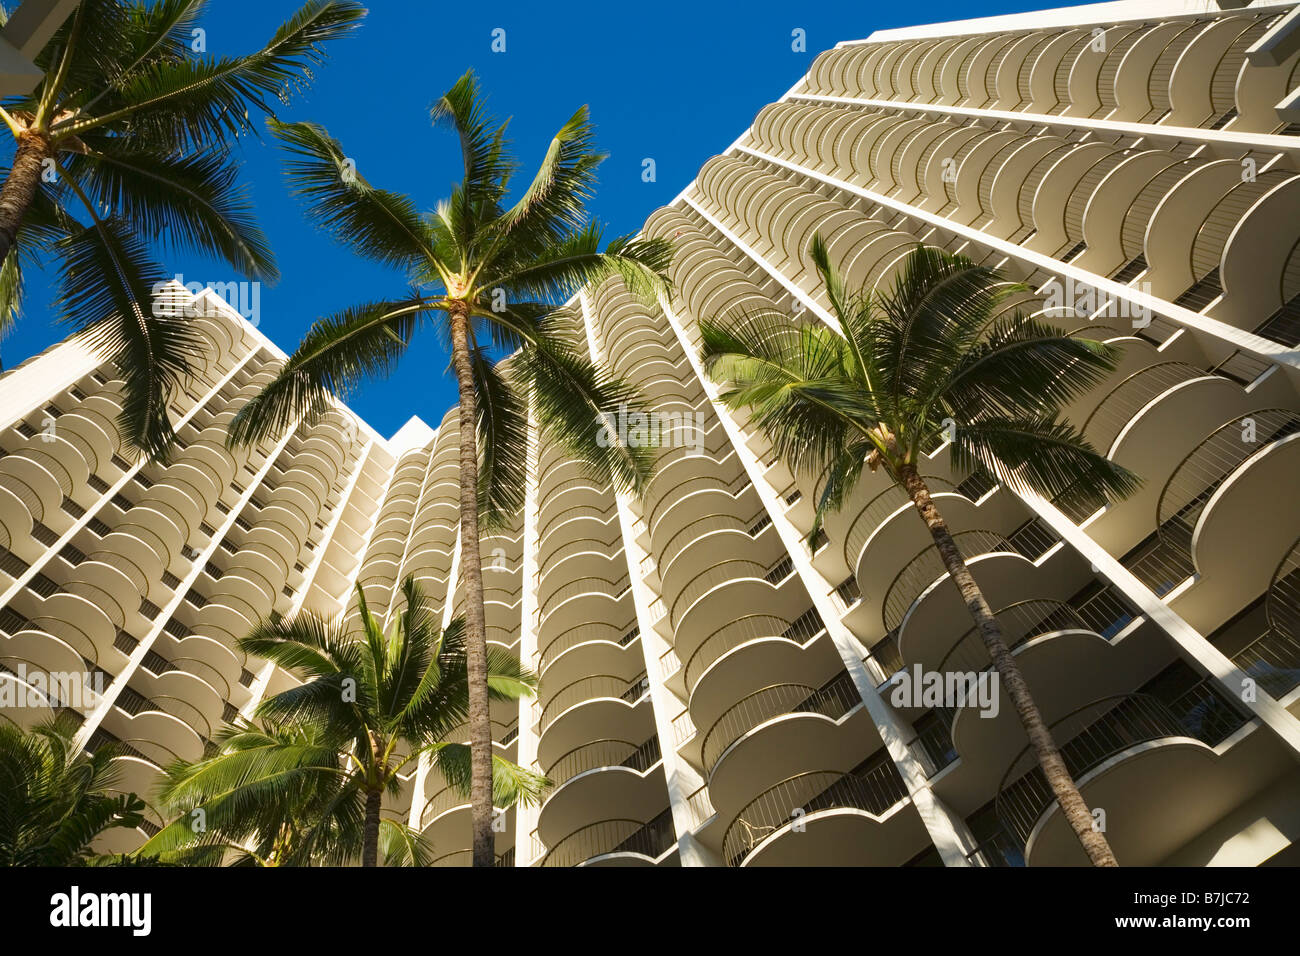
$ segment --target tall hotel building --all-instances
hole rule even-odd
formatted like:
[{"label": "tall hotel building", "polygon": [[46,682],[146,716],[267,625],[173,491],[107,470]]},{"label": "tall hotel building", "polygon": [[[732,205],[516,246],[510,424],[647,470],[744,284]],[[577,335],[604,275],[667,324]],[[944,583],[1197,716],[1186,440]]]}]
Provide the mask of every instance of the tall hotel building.
[{"label": "tall hotel building", "polygon": [[[493,711],[497,747],[555,783],[541,807],[505,813],[497,847],[503,866],[1078,865],[1084,857],[1034,766],[1014,711],[895,705],[888,679],[901,669],[980,671],[988,659],[923,527],[902,492],[873,474],[809,546],[815,481],[789,470],[745,417],[719,409],[697,359],[698,319],[761,307],[834,324],[807,251],[816,230],[854,283],[889,283],[918,241],[963,254],[1029,284],[1022,306],[1067,329],[1123,346],[1120,368],[1067,412],[1098,448],[1145,479],[1141,491],[1123,502],[1053,503],[953,469],[941,445],[922,467],[1011,640],[1030,686],[1122,865],[1300,863],[1300,144],[1300,10],[1291,4],[1145,0],[882,32],[832,49],[670,205],[651,214],[644,232],[677,239],[673,296],[647,308],[613,280],[571,303],[577,339],[665,411],[699,416],[702,447],[663,447],[650,490],[640,501],[593,482],[558,446],[534,443],[526,507],[516,526],[482,542],[489,636],[541,672],[540,697]],[[295,678],[234,648],[254,620],[303,608],[355,616],[354,583],[380,612],[392,609],[396,582],[413,573],[452,616],[463,599],[458,566],[456,414],[382,439],[344,407],[244,454],[225,450],[225,428],[239,405],[270,379],[284,355],[229,308],[205,298],[206,368],[174,402],[181,443],[170,465],[140,464],[114,429],[121,393],[112,368],[68,341],[0,377],[0,660],[11,683],[33,673],[101,671],[108,690],[91,705],[64,704],[86,748],[120,741],[121,788],[149,795],[169,759],[199,757],[217,728]],[[440,866],[469,862],[469,808],[436,773],[421,766],[385,810],[431,837]],[[50,712],[30,706],[5,712],[26,725]],[[119,834],[105,845],[128,849],[145,833]]]}]

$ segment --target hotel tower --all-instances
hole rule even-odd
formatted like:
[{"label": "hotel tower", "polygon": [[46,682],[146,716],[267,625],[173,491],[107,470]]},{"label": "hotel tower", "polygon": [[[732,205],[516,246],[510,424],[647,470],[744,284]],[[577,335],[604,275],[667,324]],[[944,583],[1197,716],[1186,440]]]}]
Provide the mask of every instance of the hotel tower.
[{"label": "hotel tower", "polygon": [[[533,441],[525,508],[514,525],[482,540],[488,640],[515,652],[542,676],[538,698],[493,707],[494,739],[501,754],[546,773],[554,784],[540,807],[503,812],[496,851],[505,866],[1058,865],[1087,862],[1035,765],[1013,707],[898,697],[893,676],[982,672],[989,658],[904,492],[874,473],[811,540],[816,477],[792,472],[745,416],[722,410],[698,360],[698,320],[761,307],[837,328],[808,253],[818,231],[852,284],[890,284],[918,242],[962,254],[1028,286],[1016,305],[1063,329],[1121,347],[1119,368],[1065,411],[1100,451],[1142,476],[1141,491],[1120,502],[1041,499],[953,467],[945,443],[929,451],[921,469],[1003,626],[1034,696],[1121,865],[1300,864],[1300,74],[1300,9],[1291,3],[1143,0],[879,32],[821,53],[805,77],[643,227],[676,242],[672,296],[648,305],[614,280],[583,291],[567,308],[576,342],[642,391],[659,417],[698,424],[694,442],[662,442],[650,488],[639,499],[594,482],[559,446]],[[150,797],[168,761],[202,756],[219,728],[296,678],[235,648],[254,621],[307,609],[356,618],[355,584],[379,614],[392,612],[397,582],[413,574],[451,618],[464,601],[458,558],[457,419],[453,409],[432,427],[416,419],[385,440],[340,403],[324,418],[237,453],[224,447],[231,416],[274,375],[285,355],[214,293],[194,301],[207,346],[199,372],[172,401],[180,441],[166,466],[140,461],[117,433],[122,385],[113,367],[69,340],[0,376],[0,689],[4,715],[26,726],[62,711],[83,747],[119,746],[120,787]],[[435,771],[421,765],[384,810],[428,835],[440,866],[469,863],[469,806]],[[41,675],[90,673],[105,693],[79,702],[39,695]],[[165,821],[153,814],[139,832],[113,831],[103,848],[129,850]]]}]

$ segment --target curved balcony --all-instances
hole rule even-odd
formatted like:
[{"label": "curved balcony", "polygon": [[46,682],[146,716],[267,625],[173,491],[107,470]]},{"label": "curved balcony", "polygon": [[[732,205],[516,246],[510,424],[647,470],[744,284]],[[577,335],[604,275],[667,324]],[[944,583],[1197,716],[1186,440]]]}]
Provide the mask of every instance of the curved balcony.
[{"label": "curved balcony", "polygon": [[543,708],[539,723],[540,730],[543,734],[559,716],[575,706],[597,700],[614,700],[633,705],[647,694],[649,685],[646,675],[642,674],[629,680],[615,675],[593,675],[579,679],[563,687],[549,698]]},{"label": "curved balcony", "polygon": [[457,788],[445,784],[426,799],[420,815],[420,825],[421,835],[440,848],[446,843],[469,843],[471,836],[470,799]]},{"label": "curved balcony", "polygon": [[30,628],[26,628],[9,637],[0,639],[0,664],[13,671],[21,665],[32,671],[46,673],[76,673],[95,665],[93,661],[88,661],[68,643],[46,632]]},{"label": "curved balcony", "polygon": [[56,715],[56,701],[51,700],[47,688],[38,687],[22,678],[6,666],[0,666],[0,713],[0,719],[6,720],[27,731],[38,724],[52,722]]},{"label": "curved balcony", "polygon": [[785,683],[767,686],[748,695],[719,715],[704,735],[701,753],[706,774],[712,775],[725,754],[736,742],[759,726],[774,718],[795,714],[814,714],[836,720],[862,702],[850,676],[844,673],[820,688],[802,684]]},{"label": "curved balcony", "polygon": [[724,464],[704,456],[686,456],[658,476],[662,484],[648,490],[644,507],[645,521],[653,540],[667,541],[694,519],[713,513],[753,513],[755,506],[751,505],[738,511],[740,498],[751,488],[747,474],[743,470],[729,479],[723,479],[719,473]]},{"label": "curved balcony", "polygon": [[571,549],[561,558],[557,559],[553,556],[550,564],[538,577],[537,596],[540,612],[544,614],[553,603],[552,595],[570,583],[581,579],[592,578],[609,580],[626,569],[625,562],[620,560],[623,554],[621,548],[614,553],[594,547],[591,542],[574,542],[584,547]]},{"label": "curved balcony", "polygon": [[[726,534],[743,535],[747,541],[736,540],[736,544],[746,548],[752,546],[757,536],[750,534],[757,518],[744,519],[727,513],[709,513],[693,519],[662,543],[656,542],[655,564],[661,582],[669,582],[674,575],[680,573],[675,570],[677,560],[697,543],[706,539],[716,540],[722,548],[727,549],[729,545],[722,536]],[[708,549],[700,549],[706,551],[706,557],[694,559],[694,568],[698,574],[700,560],[707,560]]]},{"label": "curved balcony", "polygon": [[610,866],[652,866],[658,864],[676,845],[676,835],[670,811],[665,811],[647,823],[632,819],[611,819],[588,825],[566,837],[548,850],[540,864],[544,867]]},{"label": "curved balcony", "polygon": [[629,680],[617,675],[601,674],[580,678],[561,688],[554,694],[541,696],[545,702],[539,722],[538,762],[544,765],[584,743],[603,738],[622,739],[646,739],[654,729],[649,699],[649,682],[643,673]]},{"label": "curved balcony", "polygon": [[592,649],[603,653],[603,648],[594,645],[608,646],[612,649],[630,646],[637,637],[634,620],[625,625],[617,626],[601,620],[575,626],[561,633],[540,648],[539,671],[543,676],[548,673],[552,665],[576,648],[593,645]]},{"label": "curved balcony", "polygon": [[[869,500],[858,513],[844,535],[843,557],[846,568],[859,570],[866,545],[885,520],[900,509],[911,504],[910,496],[901,486],[893,484]],[[924,475],[924,479],[932,494],[956,490],[954,484],[946,478],[935,475]]]},{"label": "curved balcony", "polygon": [[[913,556],[886,588],[882,608],[882,618],[886,633],[898,632],[900,649],[905,659],[918,658],[918,651],[908,646],[914,636],[932,630],[916,617],[929,596],[938,592],[943,584],[950,583],[949,575],[936,546],[932,544]],[[952,537],[973,576],[983,589],[996,595],[1016,592],[1015,582],[1022,579],[1033,565],[1001,534],[985,530],[956,532]],[[942,590],[949,598],[960,598],[954,585]],[[923,618],[933,618],[934,614],[922,614]]]},{"label": "curved balcony", "polygon": [[687,657],[683,666],[683,678],[688,694],[693,693],[695,686],[708,668],[730,650],[751,641],[782,635],[792,626],[790,621],[768,614],[747,614],[723,625],[697,645],[687,644],[686,635],[674,645],[678,655]]},{"label": "curved balcony", "polygon": [[799,682],[807,671],[823,673],[835,656],[826,644],[814,649],[816,641],[827,633],[819,616],[812,609],[789,624],[783,618],[762,614],[747,615],[722,626],[689,654],[683,667],[683,679],[692,712],[697,715],[716,714],[726,702],[735,701],[760,687],[785,681]]},{"label": "curved balcony", "polygon": [[890,760],[861,771],[846,773],[830,770],[805,772],[778,783],[750,802],[727,828],[723,840],[723,856],[729,866],[766,865],[895,865],[905,860],[916,834],[912,821],[902,819],[903,802],[908,798],[906,788]]},{"label": "curved balcony", "polygon": [[[1300,463],[1300,436],[1293,432],[1294,424],[1289,422],[1281,437],[1259,448],[1223,478],[1201,507],[1190,536],[1190,551],[1198,577],[1196,586],[1187,593],[1188,613],[1195,613],[1215,599],[1239,600],[1240,593],[1258,593],[1261,583],[1275,579],[1278,556],[1287,554],[1293,545],[1295,529],[1300,522],[1300,504],[1292,493]],[[1168,523],[1175,528],[1193,516],[1194,508]],[[1241,547],[1241,530],[1249,527],[1250,547]],[[1265,503],[1267,520],[1260,521],[1261,503]]]},{"label": "curved balcony", "polygon": [[1300,683],[1300,539],[1296,539],[1273,573],[1270,585],[1263,598],[1265,627],[1260,634],[1231,655],[1232,661],[1245,673],[1257,682],[1259,688],[1280,702],[1286,700]]},{"label": "curved balcony", "polygon": [[596,555],[607,561],[613,560],[623,553],[622,535],[616,517],[607,522],[602,522],[595,528],[599,533],[593,536],[579,535],[567,540],[558,540],[552,543],[549,551],[538,551],[542,557],[539,563],[543,583],[551,576],[554,568],[561,562],[578,555]]},{"label": "curved balcony", "polygon": [[611,507],[612,491],[608,485],[602,485],[586,475],[580,474],[560,482],[555,487],[547,489],[538,508],[538,524],[541,529],[549,528],[552,518],[567,509],[582,506],[606,512]]},{"label": "curved balcony", "polygon": [[669,619],[674,628],[678,627],[686,613],[696,602],[715,589],[730,583],[748,579],[761,581],[768,570],[763,564],[742,558],[729,558],[714,563],[698,573],[673,596],[669,605]]},{"label": "curved balcony", "polygon": [[551,591],[544,600],[540,609],[541,630],[551,633],[557,630],[567,630],[585,621],[600,619],[608,615],[611,604],[616,606],[625,603],[624,599],[630,597],[630,586],[625,577],[613,581],[597,576],[589,576],[570,580]]},{"label": "curved balcony", "polygon": [[1168,391],[1197,379],[1214,377],[1198,367],[1180,362],[1162,362],[1137,370],[1115,386],[1084,421],[1081,430],[1097,450],[1110,454],[1121,435],[1138,414]]},{"label": "curved balcony", "polygon": [[[790,559],[784,556],[769,568],[743,560],[725,561],[701,573],[673,599],[674,605],[669,617],[676,635],[711,634],[736,617],[736,608],[744,608],[750,612],[793,620],[809,605],[808,595]],[[681,654],[689,653],[684,642]]]},{"label": "curved balcony", "polygon": [[202,756],[203,746],[200,734],[183,719],[163,710],[160,704],[146,701],[140,710],[134,714],[122,709],[120,704],[105,716],[102,726],[123,742],[159,766],[165,766],[175,760],[197,760]]},{"label": "curved balcony", "polygon": [[577,540],[586,542],[613,540],[621,535],[618,516],[611,505],[608,509],[600,509],[583,506],[568,509],[556,515],[551,522],[539,535],[540,567],[548,567],[555,549]]},{"label": "curved balcony", "polygon": [[664,804],[664,775],[653,772],[662,764],[658,736],[653,735],[639,745],[626,740],[602,739],[575,748],[547,765],[545,772],[554,787],[545,800],[538,818],[538,834],[547,845],[556,845],[563,838],[579,829],[590,819],[593,807],[618,807],[619,811],[635,818],[651,816]]},{"label": "curved balcony", "polygon": [[[1135,613],[1109,588],[1076,605],[1052,599],[1026,599],[998,606],[994,612],[1009,648],[1013,650],[1034,639],[1059,632],[1088,632],[1109,641],[1135,619]],[[977,627],[971,626],[943,653],[943,641],[933,644],[934,655],[921,658],[907,658],[907,665],[920,664],[923,669],[942,673],[957,672],[969,673],[981,671],[992,666]]]},{"label": "curved balcony", "polygon": [[[1180,795],[1208,786],[1215,775],[1216,747],[1246,722],[1237,707],[1203,681],[1170,703],[1142,693],[1098,699],[1051,724],[1062,757],[1089,805],[1107,810],[1107,838],[1121,863],[1136,865],[1155,863],[1187,839],[1183,823],[1167,811]],[[1087,860],[1062,814],[1030,748],[1026,747],[1005,771],[995,801],[996,814],[1006,834],[1017,842],[1028,865],[1083,864]]]}]

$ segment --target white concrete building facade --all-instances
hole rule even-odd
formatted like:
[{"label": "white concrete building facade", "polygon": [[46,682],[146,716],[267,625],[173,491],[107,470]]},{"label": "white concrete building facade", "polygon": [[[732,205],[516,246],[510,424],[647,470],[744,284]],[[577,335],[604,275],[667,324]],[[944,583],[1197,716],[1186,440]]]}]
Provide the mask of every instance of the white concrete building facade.
[{"label": "white concrete building facade", "polygon": [[[1035,769],[1013,709],[898,700],[894,674],[982,672],[988,659],[906,495],[873,474],[809,547],[815,480],[789,470],[745,417],[721,410],[697,360],[698,320],[761,307],[836,326],[807,251],[819,231],[852,283],[888,284],[917,242],[961,253],[1031,287],[1018,305],[1064,328],[1123,348],[1120,368],[1066,411],[1096,446],[1145,480],[1126,501],[1056,504],[953,469],[941,444],[922,469],[1007,632],[1031,688],[1122,865],[1300,863],[1300,368],[1300,17],[1294,4],[1150,1],[1101,4],[874,34],[819,55],[808,74],[644,227],[677,243],[672,296],[647,307],[614,281],[581,293],[568,309],[591,355],[640,387],[658,418],[686,428],[660,447],[657,474],[641,500],[601,487],[561,447],[535,442],[526,506],[515,527],[482,541],[489,635],[542,674],[538,699],[494,713],[494,738],[507,756],[546,773],[555,785],[540,808],[506,813],[497,846],[502,865],[1056,865],[1085,859]],[[216,727],[294,680],[233,647],[254,620],[303,608],[349,615],[355,583],[385,613],[403,576],[413,573],[453,616],[459,605],[456,415],[382,439],[345,407],[243,454],[224,449],[224,425],[284,355],[231,310],[209,303],[205,370],[174,403],[182,445],[166,467],[137,462],[116,434],[116,373],[74,343],[58,344],[0,379],[0,680],[30,702],[33,674],[97,674],[106,692],[89,707],[58,699],[0,711],[21,723],[67,710],[85,746],[122,742],[123,787],[147,795],[168,759],[201,755]],[[428,833],[444,866],[469,862],[468,805],[424,767],[385,811]]]}]

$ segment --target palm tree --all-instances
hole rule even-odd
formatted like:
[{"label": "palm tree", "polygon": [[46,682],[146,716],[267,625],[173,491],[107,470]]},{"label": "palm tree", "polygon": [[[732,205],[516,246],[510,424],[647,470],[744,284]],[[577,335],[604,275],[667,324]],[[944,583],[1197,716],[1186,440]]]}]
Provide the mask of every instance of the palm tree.
[{"label": "palm tree", "polygon": [[[348,634],[341,621],[306,612],[287,620],[265,622],[238,643],[242,651],[276,663],[307,678],[303,684],[267,699],[256,709],[263,727],[237,726],[219,737],[220,752],[206,759],[170,768],[161,798],[179,817],[141,848],[143,854],[162,854],[194,845],[235,846],[261,864],[337,863],[360,857],[363,866],[376,866],[381,847],[387,862],[421,863],[427,849],[408,828],[380,819],[383,796],[400,790],[400,778],[425,754],[453,787],[468,793],[469,755],[466,745],[446,739],[465,722],[468,706],[465,626],[459,618],[443,630],[419,585],[409,576],[400,584],[406,606],[386,624],[369,610],[358,585],[361,632]],[[494,760],[493,795],[498,806],[535,803],[546,785],[546,779],[497,756]],[[494,647],[488,654],[487,673],[493,698],[514,701],[533,692],[537,679],[509,652]],[[194,833],[193,810],[201,808],[206,832]]]},{"label": "palm tree", "polygon": [[728,383],[720,398],[731,409],[748,408],[779,454],[796,468],[822,476],[815,531],[827,511],[840,509],[864,471],[881,469],[907,492],[972,617],[1022,723],[1042,772],[1094,866],[1117,866],[1105,836],[1098,831],[1009,650],[1000,625],[965,562],[917,467],[923,453],[948,438],[953,469],[983,469],[1017,490],[1086,496],[1125,495],[1136,487],[1135,477],[1093,450],[1080,432],[1060,417],[1060,408],[1102,380],[1116,365],[1112,347],[1070,335],[1014,309],[1012,299],[1028,290],[962,257],[918,245],[890,290],[848,292],[820,236],[814,236],[811,252],[842,334],[815,323],[793,327],[786,317],[757,314],[701,322],[703,362],[713,380]]},{"label": "palm tree", "polygon": [[233,139],[256,129],[252,118],[309,81],[327,43],[353,30],[366,11],[354,0],[309,0],[259,50],[236,58],[201,55],[196,25],[205,0],[154,0],[148,4],[106,0],[83,0],[35,60],[45,75],[31,94],[4,99],[0,114],[17,147],[0,192],[0,327],[14,319],[20,299],[23,268],[50,252],[59,258],[60,313],[92,346],[117,362],[125,381],[121,428],[133,443],[151,455],[162,455],[173,436],[165,406],[173,388],[192,371],[193,355],[201,344],[186,317],[166,314],[150,300],[168,277],[150,252],[156,239],[166,251],[188,250],[218,259],[252,279],[274,281],[278,274],[267,239],[256,222],[250,197],[239,183]]},{"label": "palm tree", "polygon": [[[480,549],[480,515],[493,524],[522,506],[530,407],[541,429],[567,446],[597,477],[623,489],[643,489],[652,463],[651,449],[604,441],[603,412],[636,403],[635,390],[594,366],[570,340],[556,309],[583,285],[613,274],[621,276],[633,292],[649,298],[666,288],[671,248],[666,241],[620,237],[602,247],[602,228],[583,213],[602,156],[594,151],[587,108],[580,109],[555,135],[534,178],[510,206],[506,201],[515,164],[501,124],[488,116],[474,74],[468,72],[431,108],[434,123],[449,125],[459,136],[465,176],[433,213],[421,215],[409,197],[370,186],[328,131],[314,124],[270,124],[289,154],[287,174],[313,220],[358,254],[403,270],[413,287],[397,297],[359,304],[315,323],[271,385],[240,409],[231,426],[231,444],[249,443],[282,431],[303,416],[312,421],[327,408],[330,392],[348,393],[367,377],[391,371],[420,325],[431,320],[449,342],[459,399],[461,569],[465,586],[475,866],[492,866],[491,740]],[[507,370],[493,356],[512,351]]]},{"label": "palm tree", "polygon": [[116,775],[111,763],[115,751],[105,746],[91,755],[72,746],[72,735],[56,722],[41,724],[26,732],[8,721],[0,721],[0,866],[68,866],[89,864],[98,857],[90,846],[99,835],[114,828],[134,829],[142,823],[145,804],[136,794],[111,793]]}]

